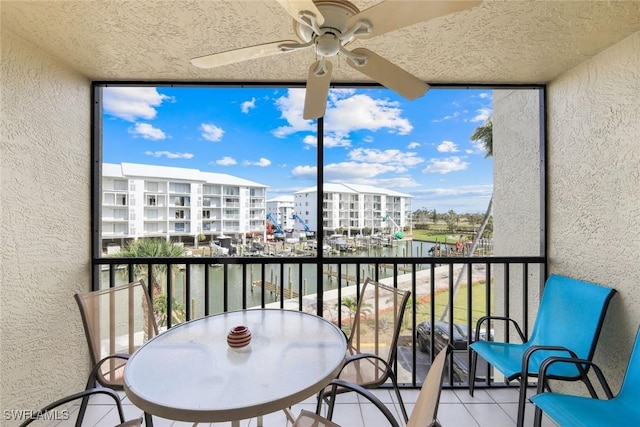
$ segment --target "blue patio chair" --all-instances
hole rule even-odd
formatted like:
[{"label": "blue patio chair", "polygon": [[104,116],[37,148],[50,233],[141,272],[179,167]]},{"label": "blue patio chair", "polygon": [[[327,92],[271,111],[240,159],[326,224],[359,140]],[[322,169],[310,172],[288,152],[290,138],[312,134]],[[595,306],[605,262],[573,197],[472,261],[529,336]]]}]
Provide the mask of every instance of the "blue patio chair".
[{"label": "blue patio chair", "polygon": [[[614,397],[608,384],[599,367],[589,360],[577,359],[562,357],[550,357],[540,365],[540,377],[538,385],[538,393],[530,399],[536,406],[536,412],[534,420],[534,427],[541,427],[542,412],[560,426],[578,427],[583,426],[596,427],[621,426],[640,426],[640,369],[640,329],[637,334],[625,376],[619,393]],[[571,364],[578,367],[591,366],[603,389],[607,399],[602,399],[556,393],[543,393],[547,386],[548,372],[554,364]]]},{"label": "blue patio chair", "polygon": [[[558,275],[551,275],[546,281],[535,322],[528,341],[517,322],[507,317],[495,316],[486,316],[479,319],[476,326],[474,341],[470,347],[472,356],[470,374],[469,392],[473,396],[478,355],[503,374],[507,381],[520,379],[517,427],[523,427],[526,401],[526,383],[528,377],[537,377],[540,365],[546,357],[559,356],[592,360],[596,345],[609,303],[615,293],[614,289],[593,283]],[[503,320],[507,326],[513,325],[523,343],[480,341],[480,333],[483,324],[487,322],[487,331],[491,320]],[[548,373],[549,378],[574,381],[582,380],[593,395],[595,391],[587,376],[589,364],[580,369],[566,365],[553,367]]]}]

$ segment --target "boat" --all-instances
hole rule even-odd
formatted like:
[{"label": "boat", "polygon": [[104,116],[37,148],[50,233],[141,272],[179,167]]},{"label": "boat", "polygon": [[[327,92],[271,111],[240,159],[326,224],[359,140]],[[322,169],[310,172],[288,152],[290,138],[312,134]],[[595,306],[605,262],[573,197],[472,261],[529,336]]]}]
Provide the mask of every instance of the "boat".
[{"label": "boat", "polygon": [[338,234],[334,234],[334,235],[329,236],[327,241],[328,243],[331,247],[340,251],[346,251],[349,247],[349,245],[342,235]]}]

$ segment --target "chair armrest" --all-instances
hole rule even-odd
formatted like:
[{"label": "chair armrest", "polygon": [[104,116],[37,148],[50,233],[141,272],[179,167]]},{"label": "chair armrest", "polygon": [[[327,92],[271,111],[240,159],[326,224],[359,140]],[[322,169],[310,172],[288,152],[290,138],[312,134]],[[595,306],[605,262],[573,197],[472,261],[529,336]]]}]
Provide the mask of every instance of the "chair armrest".
[{"label": "chair armrest", "polygon": [[[97,362],[90,372],[89,378],[87,384],[85,388],[87,390],[94,388],[96,385],[96,381],[98,381],[100,371],[103,364],[113,359],[121,359],[128,360],[130,356],[129,354],[121,353],[106,356]],[[104,386],[104,383],[99,385]]]},{"label": "chair armrest", "polygon": [[547,371],[552,364],[559,363],[570,363],[580,367],[586,365],[590,366],[596,375],[604,391],[607,398],[609,399],[613,398],[613,394],[599,366],[593,362],[588,360],[571,357],[552,356],[547,358],[541,363],[539,371],[539,379],[537,388],[537,392],[540,393],[544,392],[545,387],[548,388],[547,382],[549,378],[548,379]]},{"label": "chair armrest", "polygon": [[474,341],[479,341],[480,339],[479,335],[482,323],[487,322],[491,320],[504,320],[507,324],[512,323],[514,326],[523,344],[526,340],[526,339],[518,323],[513,319],[508,317],[502,316],[494,316],[488,315],[482,317],[478,319],[476,325]]},{"label": "chair armrest", "polygon": [[361,359],[375,359],[379,362],[383,364],[387,370],[392,370],[392,368],[388,362],[384,359],[374,354],[370,353],[357,353],[346,357],[345,361],[340,371],[340,374],[348,364]]},{"label": "chair armrest", "polygon": [[[528,368],[530,360],[534,353],[541,351],[561,351],[566,352],[569,356],[571,358],[577,359],[577,355],[571,350],[563,346],[556,346],[534,345],[527,348],[523,354],[522,359],[521,378],[526,378],[529,372]],[[578,365],[577,367],[579,370],[581,375],[586,375],[584,368]]]},{"label": "chair armrest", "polygon": [[[59,406],[87,397],[98,394],[104,394],[112,398],[116,406],[119,418],[121,423],[125,423],[125,420],[122,405],[120,401],[120,396],[114,391],[110,389],[102,387],[98,387],[81,391],[62,398],[44,407],[38,411],[34,411],[29,419],[28,419],[18,426],[20,427],[24,427],[39,419],[43,416],[46,416],[46,413]],[[140,420],[133,420],[134,422]]]},{"label": "chair armrest", "polygon": [[387,407],[372,393],[368,390],[358,385],[339,379],[335,379],[330,383],[329,402],[327,415],[327,419],[331,420],[333,413],[337,389],[342,388],[353,391],[364,397],[380,410],[392,427],[400,427],[398,422]]},{"label": "chair armrest", "polygon": [[100,360],[96,363],[96,366],[99,366],[111,359],[121,359],[128,360],[130,357],[130,355],[125,353],[116,353],[118,354],[114,354],[106,356]]}]

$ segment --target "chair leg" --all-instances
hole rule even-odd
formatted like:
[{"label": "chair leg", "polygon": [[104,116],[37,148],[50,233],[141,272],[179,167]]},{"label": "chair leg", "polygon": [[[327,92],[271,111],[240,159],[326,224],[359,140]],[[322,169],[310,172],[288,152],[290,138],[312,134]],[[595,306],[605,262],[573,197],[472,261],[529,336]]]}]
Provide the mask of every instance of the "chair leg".
[{"label": "chair leg", "polygon": [[525,410],[526,402],[526,395],[527,391],[526,376],[524,380],[521,376],[520,378],[519,395],[517,420],[516,427],[524,427]]},{"label": "chair leg", "polygon": [[390,376],[394,390],[395,390],[398,401],[405,423],[408,422],[408,416],[401,394],[397,381],[395,374],[391,371],[389,376]]},{"label": "chair leg", "polygon": [[78,413],[76,424],[76,427],[81,427],[82,423],[83,418],[84,419],[88,404],[89,398],[89,396],[86,396],[82,399],[81,404]]},{"label": "chair leg", "polygon": [[317,400],[316,413],[317,415],[321,415],[322,406],[323,398],[323,391],[320,391],[317,396]]},{"label": "chair leg", "polygon": [[153,425],[152,415],[146,412],[145,411],[144,416],[145,427],[152,427]]},{"label": "chair leg", "polygon": [[[78,414],[77,420],[76,427],[81,427],[82,421],[84,418],[87,408],[90,396],[86,396],[82,399]],[[97,378],[97,374],[99,367],[97,364],[91,371],[89,375],[88,380],[86,384],[85,390],[88,390],[98,385]]]},{"label": "chair leg", "polygon": [[541,427],[542,417],[542,410],[538,407],[536,406],[535,410],[534,419],[534,427]]},{"label": "chair leg", "polygon": [[469,389],[469,393],[473,398],[474,393],[475,381],[477,365],[478,354],[472,349],[470,349],[471,353],[471,364],[469,374],[469,383],[468,381]]}]

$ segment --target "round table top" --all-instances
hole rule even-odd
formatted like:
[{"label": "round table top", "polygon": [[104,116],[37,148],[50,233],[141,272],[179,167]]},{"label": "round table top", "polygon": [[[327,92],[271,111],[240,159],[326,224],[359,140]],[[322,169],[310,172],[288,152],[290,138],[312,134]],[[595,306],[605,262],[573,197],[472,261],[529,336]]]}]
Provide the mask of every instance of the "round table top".
[{"label": "round table top", "polygon": [[[319,317],[303,312],[274,309],[251,309],[208,316],[179,325],[153,338],[134,353],[125,365],[124,380],[126,394],[134,404],[148,413],[173,420],[195,422],[214,422],[247,419],[286,408],[314,395],[336,377],[343,364],[346,352],[346,338],[338,327]],[[248,326],[253,338],[248,346],[240,349],[232,349],[227,343],[227,333],[237,325]]]}]

